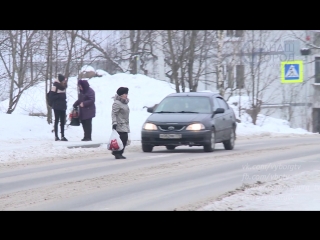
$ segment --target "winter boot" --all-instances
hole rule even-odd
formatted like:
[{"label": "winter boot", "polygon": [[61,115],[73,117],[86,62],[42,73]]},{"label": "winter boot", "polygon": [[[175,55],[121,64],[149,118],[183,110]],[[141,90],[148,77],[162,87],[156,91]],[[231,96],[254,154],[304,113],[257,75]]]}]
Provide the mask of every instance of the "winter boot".
[{"label": "winter boot", "polygon": [[92,140],[88,138],[85,138],[81,139],[81,141],[92,141]]},{"label": "winter boot", "polygon": [[64,137],[63,138],[62,136],[61,141],[67,141],[69,140]]}]

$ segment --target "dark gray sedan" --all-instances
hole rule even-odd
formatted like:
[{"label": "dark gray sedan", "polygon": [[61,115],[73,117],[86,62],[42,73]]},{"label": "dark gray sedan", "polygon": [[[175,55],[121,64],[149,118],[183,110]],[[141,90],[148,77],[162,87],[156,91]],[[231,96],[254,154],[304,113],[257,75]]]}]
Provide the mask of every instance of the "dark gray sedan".
[{"label": "dark gray sedan", "polygon": [[216,143],[223,143],[225,150],[231,150],[234,148],[236,136],[236,119],[233,110],[223,98],[220,94],[211,92],[185,92],[183,93],[173,93],[166,96],[155,108],[148,108],[148,112],[152,113],[146,120],[142,127],[141,138],[142,148],[143,152],[151,152],[154,146],[165,146],[169,150],[173,150],[178,146],[186,145],[191,146],[203,146],[205,152],[210,152],[214,151]]}]

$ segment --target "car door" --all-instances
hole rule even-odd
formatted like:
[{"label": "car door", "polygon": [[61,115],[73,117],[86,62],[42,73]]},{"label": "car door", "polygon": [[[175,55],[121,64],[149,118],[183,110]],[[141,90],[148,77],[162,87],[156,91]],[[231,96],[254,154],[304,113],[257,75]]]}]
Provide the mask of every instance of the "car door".
[{"label": "car door", "polygon": [[225,101],[223,98],[219,97],[218,96],[217,100],[221,108],[225,109],[225,111],[222,116],[223,126],[223,135],[224,139],[229,139],[232,130],[233,122],[233,111]]},{"label": "car door", "polygon": [[[225,127],[224,118],[224,113],[218,113],[220,114],[215,114],[212,119],[212,126],[213,124],[216,130],[216,141],[221,141],[224,137],[224,131]],[[221,107],[218,101],[217,97],[213,97],[213,110],[214,112],[217,108],[221,108]]]}]

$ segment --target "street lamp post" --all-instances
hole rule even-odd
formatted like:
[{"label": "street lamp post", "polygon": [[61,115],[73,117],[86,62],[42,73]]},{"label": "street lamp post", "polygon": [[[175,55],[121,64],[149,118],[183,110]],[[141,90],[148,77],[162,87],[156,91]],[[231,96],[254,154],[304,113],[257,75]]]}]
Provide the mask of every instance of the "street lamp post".
[{"label": "street lamp post", "polygon": [[309,56],[311,52],[311,49],[309,48],[302,48],[300,51],[301,55],[305,56],[305,65],[304,69],[305,73],[304,76],[305,80],[305,115],[307,120],[306,121],[306,128],[309,132],[309,126],[308,119],[310,118],[306,117],[310,115],[308,115],[309,101],[310,103],[309,94],[309,84],[310,86],[309,79],[309,65],[308,61],[309,61],[308,55]]}]

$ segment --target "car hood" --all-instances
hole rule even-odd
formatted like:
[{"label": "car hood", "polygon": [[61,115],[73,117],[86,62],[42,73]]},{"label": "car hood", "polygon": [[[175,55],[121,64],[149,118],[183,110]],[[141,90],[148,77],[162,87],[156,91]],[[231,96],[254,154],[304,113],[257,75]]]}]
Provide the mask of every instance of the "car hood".
[{"label": "car hood", "polygon": [[209,114],[189,113],[153,113],[148,117],[146,121],[156,123],[172,123],[174,122],[179,123],[194,122],[198,122],[202,121],[206,118],[210,118],[212,116]]}]

